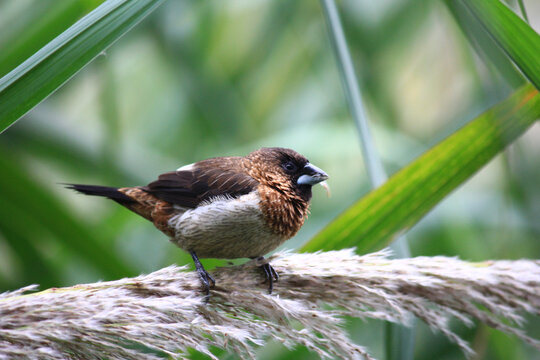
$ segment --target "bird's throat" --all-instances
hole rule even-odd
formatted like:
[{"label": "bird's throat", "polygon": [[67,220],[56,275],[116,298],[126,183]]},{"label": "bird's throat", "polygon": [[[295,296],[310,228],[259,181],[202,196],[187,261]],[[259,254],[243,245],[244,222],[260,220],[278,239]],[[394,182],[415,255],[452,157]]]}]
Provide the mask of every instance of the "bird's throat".
[{"label": "bird's throat", "polygon": [[286,239],[290,238],[295,235],[302,226],[308,214],[309,208],[309,200],[307,201],[297,194],[292,194],[288,195],[267,186],[259,186],[260,206],[266,223],[272,230],[277,235]]}]

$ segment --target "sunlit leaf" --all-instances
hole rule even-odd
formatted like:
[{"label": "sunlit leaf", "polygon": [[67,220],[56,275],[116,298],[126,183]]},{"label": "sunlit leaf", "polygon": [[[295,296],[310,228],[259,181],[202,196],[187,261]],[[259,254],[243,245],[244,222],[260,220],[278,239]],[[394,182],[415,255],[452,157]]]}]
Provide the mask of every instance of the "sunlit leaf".
[{"label": "sunlit leaf", "polygon": [[504,101],[484,113],[430,150],[393,176],[383,185],[370,193],[344,212],[302,248],[303,251],[329,250],[356,246],[360,254],[377,250],[387,245],[397,235],[405,232],[418,221],[447,195],[462,184],[509,144],[526,131],[540,115],[540,93],[530,85],[526,85]]}]

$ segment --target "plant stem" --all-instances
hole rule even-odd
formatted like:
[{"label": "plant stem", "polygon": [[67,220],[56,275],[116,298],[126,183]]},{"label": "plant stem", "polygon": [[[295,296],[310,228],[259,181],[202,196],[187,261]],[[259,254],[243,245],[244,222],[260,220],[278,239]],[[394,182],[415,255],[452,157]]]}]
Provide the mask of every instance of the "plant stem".
[{"label": "plant stem", "polygon": [[[339,16],[334,0],[321,0],[327,22],[332,45],[338,61],[341,77],[351,112],[358,130],[363,155],[372,188],[376,188],[387,180],[387,176],[374,144],[373,138],[369,129],[368,120],[351,57]],[[386,332],[387,354],[387,359],[412,359],[414,346],[414,325],[410,328],[388,323]],[[396,257],[403,258],[410,256],[410,251],[404,234],[390,245]]]}]

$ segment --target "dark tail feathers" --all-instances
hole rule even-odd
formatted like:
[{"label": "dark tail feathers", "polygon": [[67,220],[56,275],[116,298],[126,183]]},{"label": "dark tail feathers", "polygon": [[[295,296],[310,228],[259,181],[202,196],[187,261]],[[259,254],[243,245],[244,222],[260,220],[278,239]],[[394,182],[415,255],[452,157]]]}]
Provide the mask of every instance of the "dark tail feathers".
[{"label": "dark tail feathers", "polygon": [[122,204],[137,202],[131,198],[118,190],[118,188],[111,187],[90,185],[70,184],[65,184],[67,189],[71,189],[83,194],[89,195],[106,197],[117,202]]}]

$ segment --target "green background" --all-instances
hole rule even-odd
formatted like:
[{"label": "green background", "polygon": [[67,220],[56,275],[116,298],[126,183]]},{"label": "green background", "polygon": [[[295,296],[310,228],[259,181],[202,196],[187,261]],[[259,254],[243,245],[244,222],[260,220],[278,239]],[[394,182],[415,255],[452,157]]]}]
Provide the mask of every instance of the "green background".
[{"label": "green background", "polygon": [[[63,188],[61,182],[120,186],[143,185],[153,180],[158,174],[207,157],[245,154],[262,146],[286,146],[299,151],[330,175],[331,198],[319,187],[315,187],[311,215],[303,229],[283,248],[299,248],[332,220],[370,190],[354,123],[350,116],[320,4],[315,1],[189,1],[169,0],[71,79],[64,86],[0,135],[0,292],[38,282],[42,288],[111,279],[152,271],[172,263],[191,263],[190,256],[175,247],[149,223],[112,202],[75,194]],[[371,123],[374,140],[389,174],[394,173],[461,126],[512,93],[525,80],[489,37],[483,37],[477,21],[456,2],[418,0],[350,1],[337,2]],[[408,233],[412,255],[454,255],[467,260],[540,258],[540,128],[537,122],[523,137],[442,202]],[[98,5],[101,1],[0,0],[0,77],[5,74]],[[481,359],[529,359],[539,355],[518,340],[481,325],[471,329],[462,328],[457,331],[469,341]],[[414,359],[462,359],[463,354],[443,337],[418,324]],[[351,338],[372,350],[373,355],[382,359],[383,323],[376,321],[366,323],[348,318]],[[315,358],[302,348],[292,353],[273,343],[260,350],[260,359]],[[540,2],[524,1],[532,29],[540,29]],[[539,319],[531,318],[527,330],[538,339],[540,335]],[[225,262],[202,260],[207,267]]]}]

